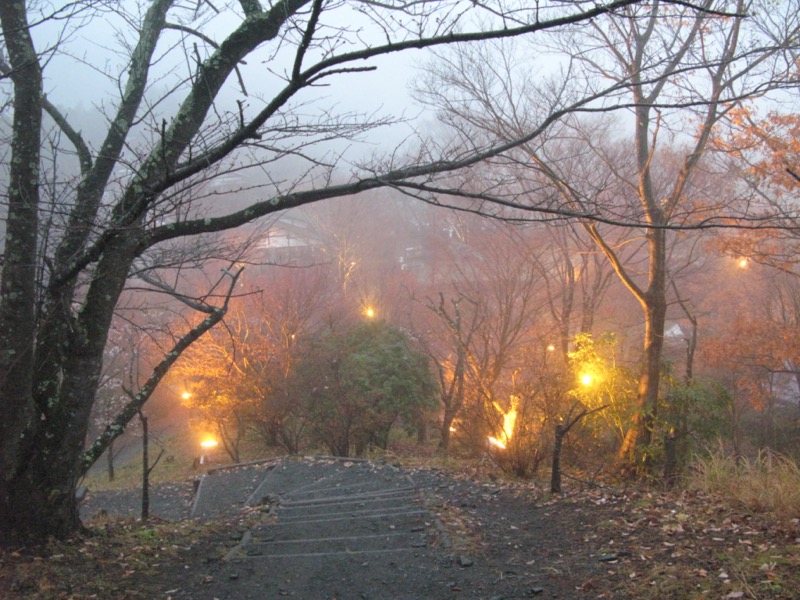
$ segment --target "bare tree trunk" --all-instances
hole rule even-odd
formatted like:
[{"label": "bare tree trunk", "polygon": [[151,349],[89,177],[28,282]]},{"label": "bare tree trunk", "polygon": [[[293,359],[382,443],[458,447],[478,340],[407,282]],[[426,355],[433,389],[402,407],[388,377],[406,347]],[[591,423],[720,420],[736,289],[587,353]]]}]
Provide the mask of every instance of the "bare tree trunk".
[{"label": "bare tree trunk", "polygon": [[427,415],[425,410],[419,409],[417,413],[417,422],[416,427],[417,439],[417,443],[421,445],[426,444],[428,440],[428,428]]},{"label": "bare tree trunk", "polygon": [[664,483],[669,488],[673,487],[677,479],[679,468],[678,448],[679,438],[679,430],[673,426],[667,433],[664,442]]},{"label": "bare tree trunk", "polygon": [[107,459],[107,463],[108,481],[113,482],[115,478],[115,473],[114,464],[115,456],[114,441],[112,440],[109,444],[106,457]]},{"label": "bare tree trunk", "polygon": [[[664,484],[670,488],[674,486],[677,480],[681,465],[681,462],[685,460],[685,444],[688,433],[688,427],[687,422],[689,406],[687,400],[682,400],[677,408],[672,407],[673,421],[672,425],[667,432],[664,441]],[[690,335],[685,339],[686,345],[686,358],[684,378],[684,384],[687,388],[692,384],[693,376],[693,365],[697,344],[697,334],[698,322],[685,301],[681,297],[676,284],[673,279],[672,286],[679,304],[691,326]]]},{"label": "bare tree trunk", "polygon": [[150,515],[150,475],[166,452],[162,446],[159,453],[152,465],[149,464],[149,435],[148,418],[144,416],[143,412],[139,411],[139,416],[142,427],[142,442],[143,448],[142,457],[142,487],[141,520],[147,520]]},{"label": "bare tree trunk", "polygon": [[440,426],[439,450],[447,454],[449,453],[452,422],[452,418],[449,418],[445,415]]},{"label": "bare tree trunk", "polygon": [[[440,432],[439,449],[446,454],[449,453],[452,434],[453,424],[457,411],[451,406],[446,405],[440,428]],[[452,398],[449,402],[453,402]]]},{"label": "bare tree trunk", "polygon": [[149,477],[150,473],[149,458],[149,441],[148,420],[140,410],[139,417],[142,429],[142,483],[141,506],[141,518],[143,521],[149,518],[150,499],[149,496]]},{"label": "bare tree trunk", "polygon": [[666,316],[666,298],[653,296],[652,305],[645,306],[646,325],[644,358],[640,377],[636,413],[618,454],[618,464],[625,470],[631,469],[648,471],[652,466],[652,457],[649,447],[653,440],[653,432],[657,417],[663,347],[663,339]]},{"label": "bare tree trunk", "polygon": [[551,493],[561,493],[561,474],[560,461],[563,439],[566,434],[564,427],[560,424],[555,425],[555,435],[551,468]]},{"label": "bare tree trunk", "polygon": [[584,409],[579,412],[573,418],[572,414],[580,405],[575,403],[570,409],[564,423],[560,423],[556,424],[554,434],[555,434],[553,452],[551,466],[551,493],[561,493],[561,472],[560,461],[564,438],[572,428],[576,424],[585,417],[596,412],[604,410],[607,406],[602,406],[592,410]]},{"label": "bare tree trunk", "polygon": [[[0,16],[5,43],[12,69],[10,77],[14,84],[14,105],[13,130],[20,133],[13,137],[11,151],[13,157],[8,174],[7,212],[4,253],[0,283],[0,402],[3,408],[0,423],[0,531],[7,532],[13,529],[39,531],[46,530],[47,526],[25,516],[20,510],[29,501],[18,493],[21,488],[27,493],[33,493],[33,501],[38,500],[43,492],[36,492],[36,483],[24,480],[31,453],[36,452],[33,428],[39,418],[32,397],[34,373],[32,369],[35,331],[35,293],[39,194],[40,134],[42,122],[42,74],[28,26],[24,0],[4,0],[0,5]],[[77,511],[59,529],[70,529],[77,521]]]},{"label": "bare tree trunk", "polygon": [[235,416],[236,421],[235,432],[230,433],[224,421],[217,422],[217,428],[226,453],[230,457],[234,464],[240,463],[240,454],[239,450],[244,428],[242,420],[237,413]]}]

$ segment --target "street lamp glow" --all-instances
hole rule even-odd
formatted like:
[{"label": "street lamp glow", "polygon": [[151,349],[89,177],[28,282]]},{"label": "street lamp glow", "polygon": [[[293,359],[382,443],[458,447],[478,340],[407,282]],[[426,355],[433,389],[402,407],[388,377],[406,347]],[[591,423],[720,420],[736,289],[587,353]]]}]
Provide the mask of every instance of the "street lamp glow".
[{"label": "street lamp glow", "polygon": [[375,315],[375,310],[371,307],[367,307],[365,310],[365,315],[369,318],[373,318]]},{"label": "street lamp glow", "polygon": [[205,449],[209,450],[214,448],[218,445],[218,441],[212,438],[207,438],[200,442],[200,446]]},{"label": "street lamp glow", "polygon": [[749,262],[748,258],[744,257],[740,259],[739,258],[738,265],[740,268],[745,268],[748,266]]},{"label": "street lamp glow", "polygon": [[593,381],[593,378],[591,374],[582,374],[580,378],[582,385],[587,386],[591,385]]},{"label": "street lamp glow", "polygon": [[555,350],[556,349],[554,344],[549,344],[546,349],[547,349],[548,352],[554,352]]},{"label": "street lamp glow", "polygon": [[184,400],[187,400],[191,398],[192,396],[191,392],[185,391],[181,394],[181,398]]},{"label": "street lamp glow", "polygon": [[492,445],[502,450],[506,450],[506,444],[494,437],[490,436],[487,439]]}]

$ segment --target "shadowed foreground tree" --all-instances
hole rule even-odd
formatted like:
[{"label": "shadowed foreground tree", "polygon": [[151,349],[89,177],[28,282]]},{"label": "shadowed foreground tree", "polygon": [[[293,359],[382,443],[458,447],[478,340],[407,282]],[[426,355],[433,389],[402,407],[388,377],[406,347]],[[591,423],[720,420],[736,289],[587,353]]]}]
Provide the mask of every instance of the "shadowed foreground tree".
[{"label": "shadowed foreground tree", "polygon": [[[338,157],[312,147],[336,139],[351,139],[391,120],[338,112],[320,100],[312,88],[325,86],[334,98],[343,85],[377,68],[370,59],[405,50],[528,34],[581,22],[634,2],[626,0],[604,3],[509,3],[503,15],[478,3],[449,0],[398,2],[299,0],[180,3],[169,0],[106,3],[81,0],[63,5],[7,0],[0,2],[2,93],[12,100],[1,104],[10,114],[10,145],[4,203],[6,232],[0,288],[0,540],[70,534],[80,525],[74,491],[78,479],[137,412],[170,365],[189,344],[223,316],[222,299],[212,294],[203,305],[209,316],[179,341],[111,427],[84,453],[85,438],[99,378],[106,339],[121,294],[133,279],[139,287],[170,288],[152,269],[166,269],[190,260],[199,266],[214,252],[196,243],[205,234],[223,231],[292,207],[431,176],[470,165],[510,147],[439,152],[429,147],[402,163],[399,155],[371,169],[355,171],[350,180],[337,184],[332,176]],[[97,139],[86,139],[58,105],[58,89],[46,79],[50,71],[77,73],[89,63],[87,72],[105,75],[106,88],[87,90],[87,100],[97,100],[108,130]],[[236,202],[205,185],[218,173],[252,168],[265,175],[263,187],[243,190]],[[83,36],[94,44],[92,53],[58,45],[74,43]],[[112,41],[97,45],[98,28],[116,33]],[[283,158],[308,161],[304,168],[289,171]],[[176,299],[191,300],[196,295],[172,289]],[[249,93],[257,80],[263,88]]]}]

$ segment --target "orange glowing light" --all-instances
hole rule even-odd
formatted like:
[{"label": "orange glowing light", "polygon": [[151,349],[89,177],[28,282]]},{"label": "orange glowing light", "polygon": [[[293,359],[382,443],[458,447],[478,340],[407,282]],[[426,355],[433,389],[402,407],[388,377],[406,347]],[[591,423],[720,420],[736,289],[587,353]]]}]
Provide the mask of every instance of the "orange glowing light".
[{"label": "orange glowing light", "polygon": [[591,374],[582,374],[580,378],[581,383],[585,386],[591,385],[593,382],[593,378]]},{"label": "orange glowing light", "polygon": [[547,349],[548,352],[552,352],[555,351],[555,345],[553,344],[549,344],[546,349]]},{"label": "orange glowing light", "polygon": [[181,394],[181,398],[184,400],[187,400],[191,398],[192,396],[191,392],[185,391]]},{"label": "orange glowing light", "polygon": [[502,442],[496,438],[492,436],[490,436],[486,439],[493,445],[501,449],[506,449],[506,445]]},{"label": "orange glowing light", "polygon": [[449,426],[449,431],[452,432],[456,432],[456,428],[452,426],[450,428]]},{"label": "orange glowing light", "polygon": [[517,415],[519,398],[512,395],[510,405],[508,411],[505,411],[498,403],[494,402],[494,408],[502,415],[503,419],[502,429],[498,437],[490,436],[487,438],[490,443],[500,449],[506,449],[507,445],[510,441],[514,431]]},{"label": "orange glowing light", "polygon": [[367,307],[365,310],[365,315],[369,318],[373,318],[375,315],[375,310],[371,307]]},{"label": "orange glowing light", "polygon": [[741,268],[745,268],[748,266],[749,262],[748,258],[744,257],[738,261],[738,266]]},{"label": "orange glowing light", "polygon": [[200,442],[200,446],[205,449],[211,449],[215,448],[218,444],[218,441],[212,438],[207,438]]}]

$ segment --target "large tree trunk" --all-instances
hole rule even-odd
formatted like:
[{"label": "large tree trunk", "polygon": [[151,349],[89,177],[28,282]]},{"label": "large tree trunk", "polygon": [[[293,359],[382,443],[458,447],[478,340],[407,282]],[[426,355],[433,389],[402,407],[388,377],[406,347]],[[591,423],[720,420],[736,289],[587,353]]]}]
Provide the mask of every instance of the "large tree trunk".
[{"label": "large tree trunk", "polygon": [[641,300],[645,319],[644,352],[642,370],[640,375],[636,413],[618,454],[618,462],[625,469],[649,470],[651,466],[651,454],[647,448],[653,441],[652,436],[657,414],[660,384],[661,365],[667,306],[666,297],[666,254],[665,231],[655,230],[649,234],[650,260],[650,284],[647,292]]},{"label": "large tree trunk", "polygon": [[25,465],[14,481],[13,493],[9,494],[7,505],[3,508],[8,510],[13,522],[3,523],[0,532],[3,542],[20,542],[45,539],[49,536],[64,537],[77,530],[80,526],[77,498],[75,494],[77,480],[69,471],[48,458],[42,448],[38,450]]},{"label": "large tree trunk", "polygon": [[81,461],[93,401],[97,388],[102,360],[102,343],[98,352],[92,352],[92,346],[73,344],[64,365],[61,393],[53,408],[41,412],[41,417],[29,431],[33,442],[28,454],[16,465],[18,475],[12,479],[8,498],[12,521],[3,523],[0,532],[3,536],[42,539],[49,535],[63,537],[81,527],[75,491],[82,474]]},{"label": "large tree trunk", "polygon": [[49,475],[37,470],[30,454],[38,451],[32,429],[40,419],[33,401],[33,344],[35,325],[35,308],[36,257],[38,242],[38,227],[40,136],[42,120],[42,74],[29,32],[24,0],[4,0],[0,5],[0,15],[5,43],[12,69],[10,76],[14,84],[14,115],[11,153],[14,159],[10,162],[5,243],[0,291],[0,406],[2,410],[0,421],[0,540],[6,540],[16,523],[22,522],[25,528],[42,528],[26,515],[18,513],[29,501],[40,501],[51,492],[37,481],[37,475]]},{"label": "large tree trunk", "polygon": [[452,429],[452,425],[456,415],[456,411],[449,406],[446,406],[442,419],[440,431],[439,449],[446,454],[449,452]]},{"label": "large tree trunk", "polygon": [[[125,426],[149,397],[170,366],[190,344],[221,320],[227,307],[209,310],[210,316],[184,335],[158,365],[146,383],[89,450],[85,449],[86,434],[99,381],[105,343],[114,308],[123,288],[133,256],[132,249],[136,239],[134,234],[120,237],[117,243],[111,244],[100,262],[81,311],[76,321],[81,335],[72,335],[65,344],[68,350],[60,365],[59,395],[51,405],[40,400],[41,417],[33,421],[28,431],[30,446],[28,452],[14,463],[4,463],[2,507],[0,525],[0,539],[9,540],[43,539],[50,535],[63,537],[79,528],[80,524],[75,490],[80,479],[93,462],[107,449],[109,443],[123,432]],[[33,381],[33,389],[40,390],[49,387],[39,379]],[[237,275],[232,278],[231,289],[237,279]]]},{"label": "large tree trunk", "polygon": [[[10,517],[0,522],[0,533],[3,537],[42,538],[51,535],[62,537],[80,527],[75,490],[83,472],[82,458],[91,411],[99,380],[105,335],[89,343],[81,343],[75,339],[69,346],[70,352],[64,361],[59,396],[52,407],[43,406],[40,419],[35,420],[26,434],[31,436],[32,446],[24,456],[20,456],[8,472],[12,477],[4,476],[4,482],[10,485],[3,498],[2,514]],[[107,303],[108,320],[118,295],[104,297],[103,304]],[[33,385],[35,390],[40,382],[35,379]]]}]

